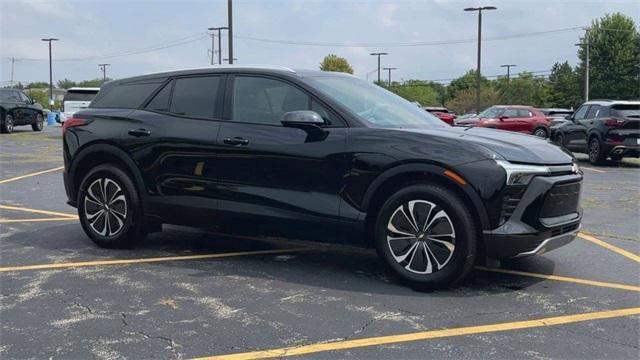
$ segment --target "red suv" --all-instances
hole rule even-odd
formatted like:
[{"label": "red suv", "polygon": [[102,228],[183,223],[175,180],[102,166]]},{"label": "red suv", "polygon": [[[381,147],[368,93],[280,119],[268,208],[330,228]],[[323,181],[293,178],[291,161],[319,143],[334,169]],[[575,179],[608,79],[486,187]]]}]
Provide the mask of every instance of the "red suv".
[{"label": "red suv", "polygon": [[424,107],[424,109],[437,117],[444,122],[448,124],[453,126],[456,116],[455,114],[450,112],[447,108],[443,107]]},{"label": "red suv", "polygon": [[460,126],[472,126],[493,128],[530,134],[544,138],[548,137],[550,120],[539,110],[530,106],[508,105],[497,105],[487,109],[480,113],[477,117],[456,121],[455,125]]}]

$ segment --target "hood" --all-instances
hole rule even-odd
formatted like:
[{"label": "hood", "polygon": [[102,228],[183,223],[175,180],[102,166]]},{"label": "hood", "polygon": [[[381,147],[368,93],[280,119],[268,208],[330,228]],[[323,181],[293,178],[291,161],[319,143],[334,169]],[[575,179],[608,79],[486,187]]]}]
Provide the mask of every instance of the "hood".
[{"label": "hood", "polygon": [[472,127],[462,128],[451,127],[449,128],[435,129],[429,130],[405,129],[405,131],[416,132],[436,136],[449,138],[460,143],[460,146],[465,146],[465,143],[470,143],[488,150],[493,153],[499,158],[502,158],[511,162],[546,165],[570,164],[573,160],[573,155],[567,150],[551,143],[547,140],[534,136],[499,130],[479,127]]},{"label": "hood", "polygon": [[473,124],[478,122],[479,120],[480,122],[480,118],[474,117],[470,118],[469,118],[457,120],[454,122],[457,124]]}]

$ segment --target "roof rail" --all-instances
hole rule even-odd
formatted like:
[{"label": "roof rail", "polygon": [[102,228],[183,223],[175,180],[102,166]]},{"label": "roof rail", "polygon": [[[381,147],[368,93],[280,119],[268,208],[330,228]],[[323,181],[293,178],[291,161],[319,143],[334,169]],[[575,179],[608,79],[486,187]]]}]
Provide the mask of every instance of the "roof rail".
[{"label": "roof rail", "polygon": [[276,65],[251,64],[238,65],[232,64],[226,64],[222,65],[214,65],[209,68],[243,68],[247,69],[254,68],[268,69],[281,70],[293,73],[295,73],[296,72],[292,69],[284,66]]}]

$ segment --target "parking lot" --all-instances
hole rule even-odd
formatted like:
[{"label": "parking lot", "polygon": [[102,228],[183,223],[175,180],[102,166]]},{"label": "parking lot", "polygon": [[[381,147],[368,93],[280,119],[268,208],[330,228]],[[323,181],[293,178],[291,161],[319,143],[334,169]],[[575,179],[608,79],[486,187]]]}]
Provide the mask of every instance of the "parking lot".
[{"label": "parking lot", "polygon": [[638,358],[640,341],[640,162],[635,159],[594,168],[580,155],[585,181],[581,199],[585,218],[580,236],[570,245],[541,256],[502,263],[500,268],[477,268],[470,279],[449,291],[418,292],[398,283],[384,272],[373,251],[272,238],[237,238],[185,228],[167,226],[133,250],[98,249],[83,233],[73,208],[67,206],[62,182],[61,127],[52,125],[40,133],[18,127],[13,134],[0,136],[0,282],[1,356],[8,358],[194,358],[227,355],[243,358],[302,356],[323,358]]}]

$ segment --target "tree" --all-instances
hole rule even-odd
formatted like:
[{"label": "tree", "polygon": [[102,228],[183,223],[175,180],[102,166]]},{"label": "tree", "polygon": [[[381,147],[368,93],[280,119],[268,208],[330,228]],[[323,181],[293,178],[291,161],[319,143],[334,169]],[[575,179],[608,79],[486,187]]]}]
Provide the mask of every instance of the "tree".
[{"label": "tree", "polygon": [[[476,88],[477,81],[476,76],[477,72],[474,70],[469,70],[462,76],[458,78],[453,80],[447,87],[447,100],[454,98],[458,95],[458,93],[464,90],[472,89]],[[485,86],[490,84],[489,80],[483,76],[481,76],[481,86]]]},{"label": "tree", "polygon": [[64,78],[66,79],[60,80],[57,82],[57,86],[58,88],[67,89],[77,86],[75,82],[71,80]]},{"label": "tree", "polygon": [[549,83],[551,90],[550,99],[554,106],[564,108],[575,108],[580,105],[582,98],[579,89],[579,78],[578,76],[571,67],[567,61],[563,63],[555,63],[552,68],[549,77]]},{"label": "tree", "polygon": [[47,82],[32,82],[34,83],[30,83],[28,87],[31,88],[47,88],[49,87],[49,83]]},{"label": "tree", "polygon": [[85,80],[78,83],[77,84],[78,87],[100,87],[104,82],[111,81],[111,79],[107,77],[106,81],[101,78],[95,78],[97,79]]},{"label": "tree", "polygon": [[[475,88],[470,88],[458,91],[457,95],[446,103],[448,109],[458,114],[464,114],[470,112],[475,108],[476,94]],[[481,111],[488,107],[495,105],[498,101],[499,96],[498,92],[489,85],[486,85],[481,88],[481,100],[480,98]]]},{"label": "tree", "polygon": [[[590,54],[590,98],[631,99],[640,98],[640,35],[632,18],[619,13],[605,15],[605,16],[592,22],[592,26],[586,32],[584,42],[588,39]],[[578,52],[580,62],[576,71],[580,76],[579,91],[584,94],[584,84],[586,60],[586,46],[581,46]]]},{"label": "tree", "polygon": [[320,64],[320,70],[325,71],[342,72],[346,73],[353,74],[353,68],[345,58],[339,57],[334,54],[328,54],[323,60]]},{"label": "tree", "polygon": [[417,101],[424,106],[433,106],[438,104],[438,94],[431,82],[416,80],[408,80],[403,83],[393,83],[389,90],[411,102]]},{"label": "tree", "polygon": [[501,77],[494,82],[497,91],[499,95],[498,101],[503,104],[511,104],[528,105],[536,107],[549,107],[551,104],[551,88],[548,82],[542,77],[534,77],[532,73],[524,72],[517,77],[512,78],[508,81],[506,77]]}]

